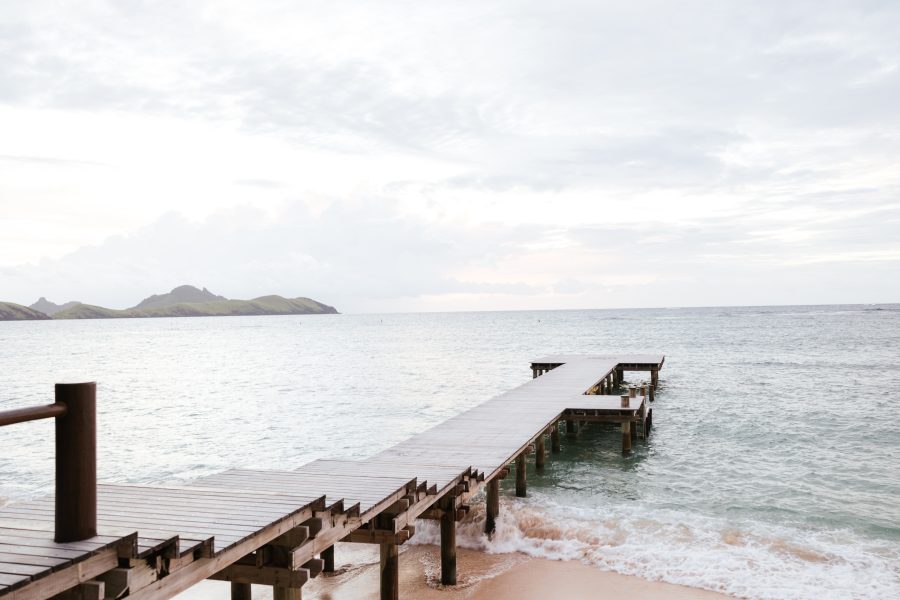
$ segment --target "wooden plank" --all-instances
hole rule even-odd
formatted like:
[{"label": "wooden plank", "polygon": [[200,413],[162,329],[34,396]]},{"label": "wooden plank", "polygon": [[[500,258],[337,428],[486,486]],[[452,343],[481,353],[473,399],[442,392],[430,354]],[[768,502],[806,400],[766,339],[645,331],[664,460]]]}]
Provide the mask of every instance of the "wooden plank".
[{"label": "wooden plank", "polygon": [[17,564],[43,566],[52,568],[69,563],[69,559],[40,556],[6,552],[0,553],[0,563],[11,564]]},{"label": "wooden plank", "polygon": [[78,562],[54,572],[46,577],[31,581],[17,589],[12,589],[4,595],[4,599],[15,600],[43,600],[60,593],[79,584],[95,578],[102,573],[118,567],[118,557],[115,548],[109,548]]}]

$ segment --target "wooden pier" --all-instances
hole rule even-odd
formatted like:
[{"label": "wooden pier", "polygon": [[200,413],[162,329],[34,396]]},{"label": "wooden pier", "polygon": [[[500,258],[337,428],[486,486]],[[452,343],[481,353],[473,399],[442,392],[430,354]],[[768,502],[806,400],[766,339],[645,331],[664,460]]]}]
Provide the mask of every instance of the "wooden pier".
[{"label": "wooden pier", "polygon": [[[321,572],[334,570],[334,545],[338,542],[379,544],[381,560],[381,599],[399,599],[399,547],[415,533],[415,519],[440,520],[442,584],[456,584],[456,523],[464,517],[476,493],[486,487],[486,533],[492,533],[499,510],[499,480],[515,470],[517,496],[527,495],[526,458],[532,451],[539,469],[547,461],[545,437],[550,436],[551,453],[560,451],[562,423],[570,436],[589,421],[620,424],[623,452],[629,452],[634,441],[648,437],[652,424],[652,402],[664,359],[662,355],[604,356],[551,356],[531,362],[533,379],[363,461],[318,460],[291,471],[235,469],[200,479],[188,486],[96,484],[89,473],[78,476],[85,490],[72,489],[72,477],[60,472],[60,454],[72,453],[60,444],[85,442],[57,440],[57,496],[0,508],[0,599],[13,600],[132,598],[152,600],[169,598],[205,579],[230,580],[232,600],[250,600],[250,584],[273,585],[275,600],[300,600],[302,585]],[[74,418],[74,404],[66,408],[58,386],[56,406],[0,413],[0,425],[44,418],[69,419]],[[649,371],[651,383],[624,389],[624,371]],[[72,513],[63,519],[64,536],[60,536],[60,510]]]}]

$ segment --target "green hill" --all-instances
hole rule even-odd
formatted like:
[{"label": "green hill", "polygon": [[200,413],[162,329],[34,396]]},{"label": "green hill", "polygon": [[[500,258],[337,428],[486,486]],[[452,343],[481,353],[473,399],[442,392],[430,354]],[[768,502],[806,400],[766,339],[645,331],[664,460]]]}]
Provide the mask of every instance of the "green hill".
[{"label": "green hill", "polygon": [[190,285],[183,285],[175,288],[167,294],[153,295],[145,299],[132,309],[149,309],[187,303],[205,303],[223,300],[228,300],[225,297],[216,295],[203,288],[202,290]]},{"label": "green hill", "polygon": [[51,318],[42,312],[14,303],[0,301],[0,321],[38,320],[47,320]]},{"label": "green hill", "polygon": [[332,307],[307,298],[290,299],[277,296],[266,296],[251,300],[220,300],[211,302],[181,303],[154,308],[117,310],[82,304],[57,313],[54,319],[144,318],[224,316],[279,315],[318,314],[337,314],[337,310]]},{"label": "green hill", "polygon": [[[227,316],[278,315],[334,314],[338,312],[334,307],[303,297],[290,299],[275,295],[264,296],[250,300],[231,300],[211,293],[205,288],[201,289],[191,286],[179,286],[169,293],[150,296],[133,308],[120,310],[81,303],[68,303],[63,307],[48,302],[46,304],[62,309],[52,315],[52,319],[93,319]],[[49,319],[48,315],[21,305],[0,302],[0,320]]]}]

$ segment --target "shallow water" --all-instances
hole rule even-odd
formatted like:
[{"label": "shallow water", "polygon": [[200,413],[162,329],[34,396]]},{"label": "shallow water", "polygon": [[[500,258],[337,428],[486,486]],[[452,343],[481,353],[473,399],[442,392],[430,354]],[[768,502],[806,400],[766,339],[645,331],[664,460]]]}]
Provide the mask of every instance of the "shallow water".
[{"label": "shallow water", "polygon": [[[551,457],[543,474],[529,473],[529,499],[505,498],[500,531],[490,543],[478,534],[479,524],[464,525],[460,543],[496,552],[513,551],[589,562],[605,568],[755,598],[900,598],[900,306],[854,306],[264,317],[0,323],[0,408],[50,402],[54,381],[98,380],[100,411],[100,474],[105,480],[140,482],[184,481],[230,467],[292,468],[319,457],[363,458],[530,378],[529,359],[552,353],[663,352],[667,357],[654,410],[654,431],[648,443],[638,443],[632,456],[622,457],[616,431],[595,426]],[[0,429],[0,498],[25,499],[52,489],[52,422],[37,422]],[[428,540],[427,525],[416,536]]]}]

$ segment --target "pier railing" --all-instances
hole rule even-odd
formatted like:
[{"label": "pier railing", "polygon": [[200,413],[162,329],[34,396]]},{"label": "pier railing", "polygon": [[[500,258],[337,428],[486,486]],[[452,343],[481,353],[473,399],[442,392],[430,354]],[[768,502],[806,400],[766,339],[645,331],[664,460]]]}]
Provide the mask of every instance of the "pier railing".
[{"label": "pier railing", "polygon": [[71,542],[83,540],[97,535],[96,417],[96,383],[55,384],[55,403],[47,405],[0,411],[0,427],[24,422],[51,418],[55,418],[55,526],[54,541],[59,542]]}]

